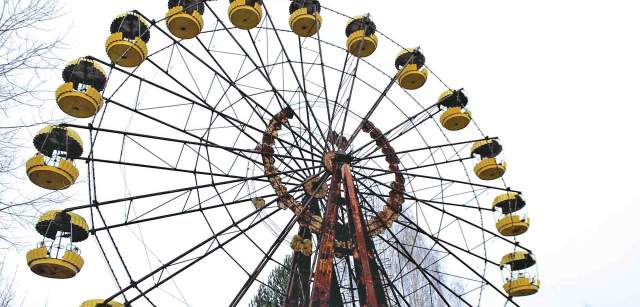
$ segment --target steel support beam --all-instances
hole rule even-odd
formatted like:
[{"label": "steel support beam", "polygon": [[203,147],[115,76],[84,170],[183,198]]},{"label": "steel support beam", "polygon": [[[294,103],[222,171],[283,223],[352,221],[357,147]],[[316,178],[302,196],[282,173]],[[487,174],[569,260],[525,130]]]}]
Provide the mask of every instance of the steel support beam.
[{"label": "steel support beam", "polygon": [[337,206],[336,201],[340,196],[340,184],[342,179],[337,169],[333,174],[330,186],[326,210],[321,231],[322,235],[320,239],[318,255],[318,259],[315,270],[315,277],[313,289],[311,296],[311,306],[316,307],[329,306],[332,299],[332,281],[334,273],[334,244],[336,232],[335,227],[337,216]]},{"label": "steel support beam", "polygon": [[373,243],[367,232],[367,229],[357,196],[357,192],[349,164],[342,165],[342,173],[344,180],[344,188],[347,208],[349,212],[349,218],[355,243],[355,248],[353,256],[355,265],[361,306],[387,306],[386,296],[382,284],[376,262],[373,256],[370,252],[373,248]]}]

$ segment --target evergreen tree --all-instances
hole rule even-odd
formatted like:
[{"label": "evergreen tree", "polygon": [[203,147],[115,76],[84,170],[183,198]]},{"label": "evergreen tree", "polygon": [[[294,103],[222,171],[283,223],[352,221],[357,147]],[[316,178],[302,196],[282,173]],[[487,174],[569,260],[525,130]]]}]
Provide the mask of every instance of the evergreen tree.
[{"label": "evergreen tree", "polygon": [[287,292],[288,285],[289,273],[293,261],[291,256],[287,255],[284,261],[284,266],[278,266],[272,270],[265,285],[263,284],[260,285],[257,293],[249,304],[250,307],[278,307],[284,305],[284,296]]}]

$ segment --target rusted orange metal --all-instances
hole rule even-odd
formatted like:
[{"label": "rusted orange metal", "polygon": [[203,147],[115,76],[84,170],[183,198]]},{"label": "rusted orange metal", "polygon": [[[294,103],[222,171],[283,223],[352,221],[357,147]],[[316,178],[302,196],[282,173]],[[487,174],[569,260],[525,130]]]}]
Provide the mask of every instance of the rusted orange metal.
[{"label": "rusted orange metal", "polygon": [[385,306],[385,301],[379,301],[376,291],[376,287],[378,279],[374,277],[374,273],[378,273],[372,271],[369,250],[367,243],[367,235],[364,228],[363,218],[360,209],[360,205],[358,201],[351,171],[349,165],[343,164],[342,171],[346,200],[350,210],[350,221],[353,225],[355,244],[354,261],[360,268],[358,279],[358,285],[361,294],[365,294],[360,299],[360,306]]},{"label": "rusted orange metal", "polygon": [[340,185],[341,179],[340,172],[334,172],[331,181],[326,211],[322,227],[318,258],[316,266],[313,290],[311,296],[311,306],[316,307],[329,306],[332,299],[332,278],[334,274],[333,270],[335,232],[335,225],[337,217],[337,206],[336,201],[340,196]]}]

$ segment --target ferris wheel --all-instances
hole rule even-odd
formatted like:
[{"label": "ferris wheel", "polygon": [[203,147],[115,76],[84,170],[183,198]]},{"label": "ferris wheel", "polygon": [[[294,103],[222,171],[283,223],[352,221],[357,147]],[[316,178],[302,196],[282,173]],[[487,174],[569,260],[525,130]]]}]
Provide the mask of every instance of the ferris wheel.
[{"label": "ferris wheel", "polygon": [[[33,139],[37,152],[26,164],[27,175],[36,186],[51,190],[77,189],[88,194],[87,202],[43,213],[35,227],[43,239],[26,256],[31,272],[50,279],[84,278],[81,272],[85,262],[103,262],[114,282],[102,298],[68,303],[82,307],[153,306],[200,306],[245,304],[260,286],[270,287],[266,280],[272,268],[285,267],[288,277],[286,289],[280,293],[284,306],[518,306],[518,297],[536,294],[540,288],[535,255],[517,239],[530,228],[526,202],[521,192],[512,188],[502,179],[507,169],[499,139],[481,131],[468,108],[474,105],[463,89],[451,88],[428,67],[424,49],[400,45],[375,26],[374,17],[363,12],[343,13],[313,0],[292,0],[287,8],[283,3],[254,0],[231,0],[230,4],[201,0],[169,0],[167,15],[150,17],[136,10],[115,17],[105,44],[106,57],[84,56],[69,63],[62,72],[63,83],[56,91],[56,101],[62,113],[85,121],[44,126]],[[80,248],[91,237],[103,259],[82,258]],[[292,255],[292,265],[284,266],[284,255]],[[345,41],[328,40],[338,35]]]}]

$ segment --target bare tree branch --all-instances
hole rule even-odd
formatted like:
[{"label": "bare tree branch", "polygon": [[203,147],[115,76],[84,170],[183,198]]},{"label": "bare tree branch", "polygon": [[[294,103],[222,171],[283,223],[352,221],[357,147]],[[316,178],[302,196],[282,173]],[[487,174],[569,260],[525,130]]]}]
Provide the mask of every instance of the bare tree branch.
[{"label": "bare tree branch", "polygon": [[10,279],[5,278],[4,269],[5,267],[3,262],[0,266],[0,307],[9,307],[14,306],[16,296],[14,287],[15,275]]},{"label": "bare tree branch", "polygon": [[62,45],[62,37],[54,35],[54,39],[50,38],[52,29],[45,28],[49,22],[59,17],[60,6],[57,0],[2,0],[2,8],[0,14],[0,109],[6,114],[7,110],[16,104],[36,105],[35,103],[41,100],[40,94],[40,87],[44,81],[40,76],[40,71],[54,68],[59,65],[60,61],[55,52]]},{"label": "bare tree branch", "polygon": [[[52,122],[39,117],[39,108],[52,92],[44,90],[42,86],[49,76],[62,62],[55,52],[62,47],[63,35],[57,35],[60,31],[53,26],[52,22],[60,17],[61,8],[59,0],[0,0],[0,177],[0,254],[11,248],[15,248],[21,246],[18,229],[27,226],[31,229],[33,220],[43,208],[62,201],[67,197],[57,192],[40,192],[36,194],[24,188],[25,177],[23,167],[27,150],[32,151],[31,142],[23,137],[24,128],[36,126]],[[25,118],[25,113],[32,117]],[[0,296],[0,307],[3,301]]]}]

